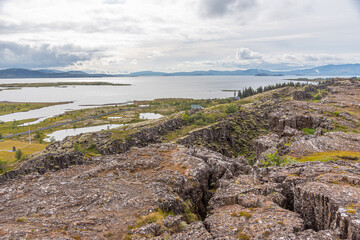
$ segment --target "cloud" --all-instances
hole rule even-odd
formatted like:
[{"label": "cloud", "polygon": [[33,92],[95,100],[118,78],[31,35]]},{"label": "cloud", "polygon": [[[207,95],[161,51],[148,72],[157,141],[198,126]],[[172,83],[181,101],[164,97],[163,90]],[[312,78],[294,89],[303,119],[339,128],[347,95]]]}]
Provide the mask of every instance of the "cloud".
[{"label": "cloud", "polygon": [[289,70],[303,68],[308,68],[330,64],[341,64],[345,62],[352,63],[359,62],[360,58],[354,58],[350,61],[341,57],[335,55],[325,54],[304,54],[296,53],[276,54],[262,53],[246,48],[237,48],[234,55],[225,57],[220,59],[197,61],[187,61],[178,66],[181,68],[188,68],[192,67],[193,70],[213,69],[226,70],[258,68],[276,70]]},{"label": "cloud", "polygon": [[358,8],[360,11],[360,0],[352,0]]},{"label": "cloud", "polygon": [[126,0],[104,0],[103,3],[108,4],[122,4],[126,3]]},{"label": "cloud", "polygon": [[212,18],[221,17],[229,13],[234,12],[243,12],[255,6],[256,4],[256,0],[201,0],[200,7],[200,15],[206,18]]},{"label": "cloud", "polygon": [[80,48],[72,45],[54,46],[47,44],[42,44],[37,46],[33,46],[25,44],[21,44],[9,42],[0,42],[0,68],[9,68],[13,67],[30,68],[36,68],[59,67],[68,66],[76,63],[77,62],[86,60],[90,59],[93,52],[87,52]]},{"label": "cloud", "polygon": [[252,51],[248,48],[238,48],[236,51],[235,59],[238,60],[242,60],[242,59],[246,60],[257,59],[261,59],[263,58],[261,54],[257,52]]}]

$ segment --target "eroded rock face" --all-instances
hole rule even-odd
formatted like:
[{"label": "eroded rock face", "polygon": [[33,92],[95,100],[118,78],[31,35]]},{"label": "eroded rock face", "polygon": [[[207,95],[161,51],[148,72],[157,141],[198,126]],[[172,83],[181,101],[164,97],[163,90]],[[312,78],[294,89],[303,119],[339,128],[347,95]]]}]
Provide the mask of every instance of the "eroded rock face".
[{"label": "eroded rock face", "polygon": [[245,239],[266,239],[273,235],[277,235],[283,232],[288,233],[293,233],[304,230],[303,220],[296,213],[282,208],[264,196],[249,194],[250,195],[241,196],[242,200],[237,204],[225,206],[216,209],[211,212],[209,217],[206,218],[205,223],[214,238],[224,238],[228,237],[236,239],[236,238]]},{"label": "eroded rock face", "polygon": [[268,128],[268,122],[266,119],[267,110],[263,108],[263,111],[243,111],[241,110],[233,114],[232,114],[222,121],[212,126],[191,132],[188,136],[178,140],[177,143],[187,146],[202,146],[222,154],[229,157],[234,157],[234,152],[249,151],[251,146],[250,142],[258,136],[266,132]]}]

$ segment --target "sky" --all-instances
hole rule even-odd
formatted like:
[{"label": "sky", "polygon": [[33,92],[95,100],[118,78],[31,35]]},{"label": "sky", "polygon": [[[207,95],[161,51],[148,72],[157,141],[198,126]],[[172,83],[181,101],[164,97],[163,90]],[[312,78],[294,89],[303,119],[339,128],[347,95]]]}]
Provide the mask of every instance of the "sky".
[{"label": "sky", "polygon": [[155,71],[170,72],[204,70],[230,70],[256,68],[275,70],[299,69],[331,64],[360,63],[360,0],[199,0],[0,0],[0,69],[11,68],[78,70],[93,73],[125,73],[150,70]]}]

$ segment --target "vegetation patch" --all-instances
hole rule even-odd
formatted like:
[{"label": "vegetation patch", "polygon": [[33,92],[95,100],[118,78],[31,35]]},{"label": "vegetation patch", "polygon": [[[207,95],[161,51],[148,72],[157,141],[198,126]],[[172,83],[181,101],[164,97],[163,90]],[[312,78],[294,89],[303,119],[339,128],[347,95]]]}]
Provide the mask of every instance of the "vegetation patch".
[{"label": "vegetation patch", "polygon": [[[39,151],[43,150],[46,146],[45,144],[32,143],[12,140],[6,140],[1,142],[0,143],[0,170],[1,168],[0,172],[1,174],[1,171],[6,171],[10,168],[11,168],[13,164],[17,162],[17,160],[21,160],[25,158],[26,156]],[[14,146],[16,150],[20,150],[20,151],[12,152]]]},{"label": "vegetation patch", "polygon": [[4,115],[13,113],[18,112],[22,112],[37,109],[41,108],[55,105],[62,104],[71,103],[69,102],[48,103],[15,103],[7,102],[3,102],[1,103],[0,104],[0,115]]},{"label": "vegetation patch", "polygon": [[164,226],[163,221],[163,219],[170,215],[174,215],[174,213],[170,211],[171,212],[165,212],[160,209],[157,209],[156,211],[144,216],[138,218],[134,225],[129,226],[129,229],[134,229],[145,225],[148,224],[156,222],[162,226]]},{"label": "vegetation patch", "polygon": [[99,152],[95,144],[93,143],[86,144],[82,143],[75,142],[73,146],[74,150],[80,152],[84,153],[88,153],[99,154]]},{"label": "vegetation patch", "polygon": [[280,156],[277,152],[277,151],[271,154],[265,154],[265,158],[259,162],[259,166],[264,167],[273,167],[284,166],[297,163],[299,161],[297,161],[289,156]]},{"label": "vegetation patch", "polygon": [[304,157],[297,158],[296,160],[300,162],[317,161],[324,162],[340,160],[344,160],[359,161],[360,159],[360,152],[340,151],[329,151],[331,152],[326,152],[314,153]]},{"label": "vegetation patch", "polygon": [[316,130],[311,128],[303,128],[302,130],[305,134],[309,135],[313,135],[314,134]]},{"label": "vegetation patch", "polygon": [[252,214],[248,212],[243,211],[241,212],[235,213],[231,213],[229,214],[233,217],[245,217],[246,219],[250,219],[252,216]]}]

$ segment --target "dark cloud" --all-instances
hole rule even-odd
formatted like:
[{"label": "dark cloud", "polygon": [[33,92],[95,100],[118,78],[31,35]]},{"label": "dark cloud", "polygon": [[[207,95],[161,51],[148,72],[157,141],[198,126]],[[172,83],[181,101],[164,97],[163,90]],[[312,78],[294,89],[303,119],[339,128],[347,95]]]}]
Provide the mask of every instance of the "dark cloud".
[{"label": "dark cloud", "polygon": [[256,0],[201,0],[200,7],[200,12],[202,17],[208,18],[221,17],[231,12],[239,12],[245,11],[255,6],[256,4]]},{"label": "dark cloud", "polygon": [[246,60],[261,59],[263,58],[261,54],[257,52],[255,52],[247,48],[239,48],[241,49],[237,49],[236,54],[236,59],[239,60],[241,59]]},{"label": "dark cloud", "polygon": [[34,47],[29,45],[24,44],[20,44],[9,42],[0,42],[0,68],[11,68],[13,67],[30,68],[63,67],[72,65],[77,62],[91,59],[92,54],[93,55],[94,51],[86,51],[80,48],[73,45],[53,46],[46,44],[42,44],[38,46]]}]

